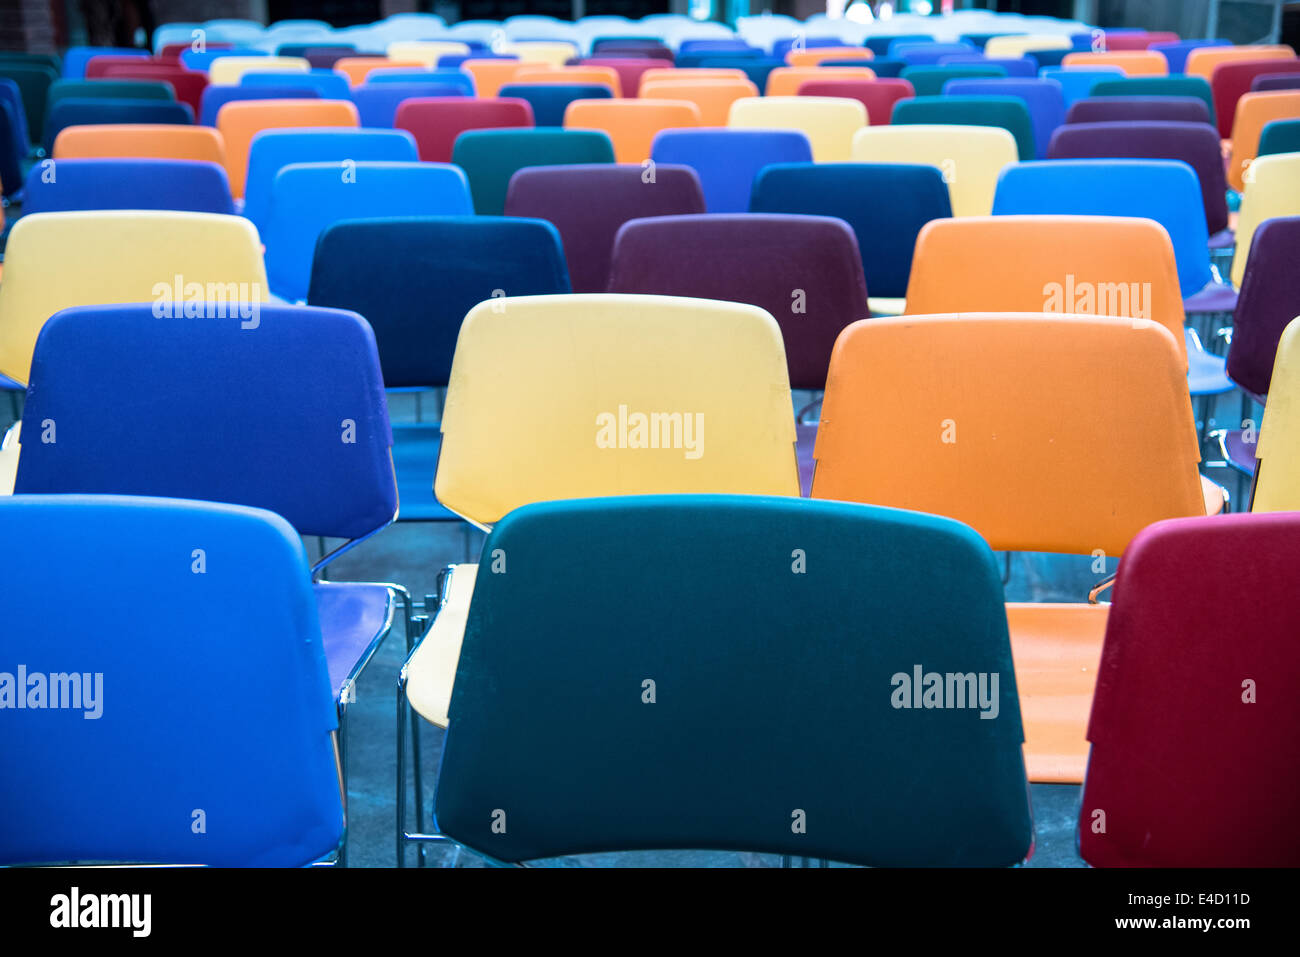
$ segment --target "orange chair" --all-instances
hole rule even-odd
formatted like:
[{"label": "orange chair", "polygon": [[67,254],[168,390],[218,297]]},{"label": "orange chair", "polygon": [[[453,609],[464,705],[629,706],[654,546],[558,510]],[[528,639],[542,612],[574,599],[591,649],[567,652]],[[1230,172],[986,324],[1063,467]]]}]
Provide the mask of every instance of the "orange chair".
[{"label": "orange chair", "polygon": [[1136,51],[1082,52],[1073,52],[1065,55],[1062,61],[1064,67],[1077,67],[1085,69],[1100,66],[1111,66],[1120,68],[1126,76],[1159,76],[1168,74],[1168,61],[1157,51]]},{"label": "orange chair", "polygon": [[225,166],[226,154],[222,134],[211,127],[162,124],[107,124],[69,127],[59,133],[53,145],[53,158],[58,159],[108,158],[145,158],[191,160],[213,162]]},{"label": "orange chair", "polygon": [[684,81],[748,79],[746,73],[742,70],[734,68],[694,68],[656,67],[643,71],[640,76],[637,96],[644,95],[642,91],[646,83],[667,79]]},{"label": "orange chair", "polygon": [[758,88],[747,79],[689,80],[665,78],[641,84],[639,96],[646,98],[665,100],[681,100],[693,103],[698,107],[700,114],[700,125],[708,127],[722,127],[727,125],[731,103],[738,99],[758,96]]},{"label": "orange chair", "polygon": [[363,84],[370,73],[376,69],[403,68],[427,70],[427,64],[421,60],[413,59],[398,60],[386,58],[366,57],[344,57],[334,62],[333,70],[346,76],[351,86],[357,86]]},{"label": "orange chair", "polygon": [[476,96],[484,98],[496,97],[501,87],[514,81],[515,74],[521,70],[534,68],[536,64],[511,60],[471,59],[461,63],[460,69],[470,74],[474,81]]},{"label": "orange chair", "polygon": [[577,66],[551,67],[535,64],[524,64],[515,72],[513,82],[534,84],[538,83],[563,85],[574,84],[600,84],[608,87],[615,98],[622,97],[620,80],[618,74],[613,68],[601,66]]},{"label": "orange chair", "polygon": [[569,129],[592,129],[606,132],[614,145],[616,163],[641,163],[650,157],[653,138],[663,129],[700,126],[700,110],[694,103],[677,100],[637,99],[592,99],[572,101],[566,109],[563,126]]},{"label": "orange chair", "polygon": [[1231,156],[1228,168],[1228,183],[1231,188],[1241,192],[1244,188],[1246,171],[1258,154],[1259,140],[1265,125],[1274,120],[1300,118],[1300,91],[1284,90],[1247,93],[1238,100],[1232,131],[1231,144]]},{"label": "orange chair", "polygon": [[868,48],[844,46],[846,47],[822,47],[798,51],[792,50],[786,54],[785,61],[788,66],[797,67],[813,67],[828,59],[869,61],[874,58],[873,52]]},{"label": "orange chair", "polygon": [[233,197],[243,197],[250,145],[255,134],[266,129],[310,127],[356,127],[360,125],[356,106],[349,101],[337,100],[286,100],[235,101],[225,104],[218,112],[217,127],[225,141],[227,170]]},{"label": "orange chair", "polygon": [[1290,46],[1280,45],[1258,45],[1207,47],[1193,49],[1188,56],[1183,70],[1186,75],[1203,77],[1208,83],[1212,78],[1214,69],[1222,63],[1247,60],[1282,59],[1295,59],[1296,53]]},{"label": "orange chair", "polygon": [[[1119,557],[1137,532],[1158,519],[1204,515],[1196,428],[1185,382],[1179,339],[1155,322],[1098,317],[974,313],[867,319],[847,326],[833,351],[816,444],[812,497],[890,506],[950,516],[971,525],[995,549]],[[1081,603],[1008,603],[1007,612],[1024,727],[1027,771],[1033,781],[1080,782],[1087,762],[1086,729],[1109,606]]]},{"label": "orange chair", "polygon": [[769,73],[765,90],[765,96],[793,96],[798,94],[799,87],[804,83],[811,80],[826,80],[875,79],[875,74],[871,69],[864,67],[779,67]]}]

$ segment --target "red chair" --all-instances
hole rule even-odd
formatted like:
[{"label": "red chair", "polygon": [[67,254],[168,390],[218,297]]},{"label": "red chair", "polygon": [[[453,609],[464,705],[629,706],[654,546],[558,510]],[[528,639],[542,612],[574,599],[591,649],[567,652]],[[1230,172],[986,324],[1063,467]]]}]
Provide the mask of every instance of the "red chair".
[{"label": "red chair", "polygon": [[[1300,798],[1293,783],[1300,779],[1300,664],[1300,513],[1266,513],[1172,520],[1155,523],[1133,539],[1122,560],[1111,606],[1088,732],[1091,752],[1078,825],[1080,855],[1093,866],[1226,867],[1300,866]],[[1206,556],[1236,556],[1247,559],[1216,562],[1213,575],[1205,575]]]},{"label": "red chair", "polygon": [[395,114],[394,127],[411,132],[416,141],[420,161],[450,163],[455,139],[463,132],[474,129],[521,127],[535,127],[533,112],[528,100],[512,98],[476,99],[465,97],[422,97],[403,100]]},{"label": "red chair", "polygon": [[675,66],[672,60],[652,58],[632,58],[612,56],[594,56],[577,60],[574,65],[591,66],[601,66],[613,69],[618,76],[621,90],[626,97],[636,97],[642,74],[652,69],[671,69]]},{"label": "red chair", "polygon": [[890,123],[893,107],[896,102],[913,97],[916,93],[910,81],[899,78],[876,78],[878,79],[814,80],[806,81],[798,87],[798,96],[843,97],[856,99],[862,103],[867,111],[869,125],[886,125]]},{"label": "red chair", "polygon": [[1269,59],[1263,60],[1231,61],[1218,65],[1212,73],[1210,83],[1219,133],[1224,138],[1231,137],[1238,100],[1244,95],[1252,91],[1252,83],[1258,76],[1285,74],[1300,74],[1300,60]]}]

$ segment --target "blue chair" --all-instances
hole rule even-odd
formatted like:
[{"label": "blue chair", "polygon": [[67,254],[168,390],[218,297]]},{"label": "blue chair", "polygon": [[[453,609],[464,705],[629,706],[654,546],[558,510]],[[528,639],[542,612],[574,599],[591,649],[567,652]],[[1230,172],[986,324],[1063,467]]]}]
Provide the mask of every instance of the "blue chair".
[{"label": "blue chair", "polygon": [[1062,65],[1064,57],[1072,52],[1083,52],[1070,49],[1050,49],[1033,48],[1023,51],[1024,55],[1031,56],[1038,62],[1040,68],[1057,67]]},{"label": "blue chair", "polygon": [[239,85],[247,87],[281,87],[287,84],[296,87],[308,87],[316,90],[320,98],[329,99],[351,99],[351,89],[345,76],[332,70],[313,70],[306,73],[287,74],[283,72],[246,72],[240,78]]},{"label": "blue chair", "polygon": [[816,164],[809,162],[768,164],[756,176],[749,211],[756,213],[810,214],[842,218],[854,230],[861,255],[868,293],[874,298],[905,298],[917,233],[931,220],[952,216],[948,187],[939,168],[925,165],[848,163]]},{"label": "blue chair", "polygon": [[502,60],[517,60],[518,56],[514,54],[501,54],[489,52],[472,50],[467,54],[444,54],[439,57],[436,65],[438,69],[453,68],[458,68],[465,62],[469,60],[487,59]]},{"label": "blue chair", "polygon": [[657,134],[652,145],[652,160],[657,164],[679,164],[693,167],[699,176],[708,213],[736,213],[748,211],[755,178],[765,167],[774,163],[808,163],[812,161],[811,146],[805,134],[792,130],[687,129],[668,129]]},{"label": "blue chair", "polygon": [[889,46],[888,57],[902,59],[910,66],[927,65],[937,65],[940,58],[950,55],[974,53],[978,52],[973,45],[964,43],[910,42],[894,42]]},{"label": "blue chair", "polygon": [[244,47],[232,47],[223,49],[197,51],[193,49],[182,51],[180,58],[181,64],[188,69],[207,73],[213,61],[222,57],[229,56],[249,57],[256,56],[268,56],[268,51]]},{"label": "blue chair", "polygon": [[531,106],[536,126],[562,126],[565,109],[573,100],[612,98],[612,93],[607,86],[600,84],[576,84],[570,85],[525,83],[505,84],[497,92],[498,98],[513,98],[526,100]]},{"label": "blue chair", "polygon": [[26,180],[23,206],[24,214],[102,209],[143,209],[174,210],[234,215],[235,209],[224,167],[215,163],[184,160],[105,158],[101,159],[62,159],[57,161],[56,175],[51,176],[43,163],[34,164]]},{"label": "blue chair", "polygon": [[[24,696],[38,673],[47,682],[45,707],[5,710],[0,762],[22,773],[0,792],[0,865],[69,863],[79,861],[281,867],[304,866],[333,854],[344,836],[344,814],[332,738],[335,727],[318,618],[301,541],[285,520],[266,510],[183,500],[92,495],[22,496],[0,499],[0,539],[23,546],[0,550],[0,579],[6,582],[5,628],[0,633],[0,668],[25,667]],[[95,627],[70,628],[49,606],[51,594],[74,594],[95,609]],[[94,575],[85,575],[85,555],[99,556]]]},{"label": "blue chair", "polygon": [[[468,612],[434,802],[438,835],[499,863],[592,852],[657,848],[732,849],[878,866],[1018,865],[1033,846],[1033,827],[1021,746],[1023,735],[1000,577],[990,548],[970,528],[952,520],[900,510],[796,499],[679,495],[550,502],[521,507],[496,524],[484,548],[509,555],[509,574],[480,574]],[[988,707],[963,703],[918,713],[920,671],[983,684]],[[817,639],[789,654],[789,638],[817,620]],[[647,603],[674,610],[671,629],[659,615],[626,613]],[[792,574],[792,556],[807,556],[807,573]],[[556,567],[572,572],[572,587],[557,586]],[[600,807],[600,814],[573,814],[574,807]]]},{"label": "blue chair", "polygon": [[27,155],[31,141],[21,91],[16,82],[4,77],[0,77],[0,103],[8,103],[14,113],[12,122],[15,126],[18,144],[22,146],[23,152],[19,159],[25,159]]},{"label": "blue chair", "polygon": [[193,112],[189,104],[160,100],[100,99],[73,99],[62,99],[52,107],[45,123],[45,151],[52,155],[58,133],[70,126],[104,124],[163,124],[192,125],[194,120]]},{"label": "blue chair", "polygon": [[801,43],[804,49],[813,49],[849,46],[854,45],[837,37],[813,36],[806,36],[799,39],[792,37],[784,37],[773,41],[770,52],[772,57],[784,61],[785,57],[794,49],[796,42]]},{"label": "blue chair", "polygon": [[306,74],[279,74],[284,85],[268,86],[220,85],[207,87],[201,96],[199,124],[215,128],[219,109],[227,103],[248,100],[291,99],[321,99],[319,91],[304,85],[293,85],[292,77]]},{"label": "blue chair", "polygon": [[1188,56],[1195,49],[1203,47],[1223,46],[1232,45],[1233,41],[1226,39],[1194,39],[1168,43],[1154,44],[1147,49],[1160,53],[1167,59],[1169,74],[1180,74],[1184,72]]},{"label": "blue chair", "polygon": [[474,212],[465,172],[451,164],[407,162],[350,162],[295,163],[281,169],[274,181],[263,235],[268,279],[273,292],[288,300],[303,300],[308,293],[313,255],[319,237],[326,227],[341,220],[409,215],[424,216],[466,216]]},{"label": "blue chair", "polygon": [[1032,79],[954,79],[944,84],[943,91],[946,96],[1014,96],[1023,100],[1029,112],[1033,131],[1036,158],[1045,159],[1052,134],[1065,120],[1066,106],[1061,86],[1053,80]]},{"label": "blue chair", "polygon": [[341,128],[268,129],[254,135],[250,145],[243,214],[262,231],[267,225],[273,183],[279,172],[290,163],[345,161],[366,162],[382,161],[413,162],[419,160],[416,145],[411,134],[403,130]]},{"label": "blue chair", "polygon": [[425,70],[401,68],[376,70],[367,76],[366,85],[384,83],[456,85],[462,88],[465,95],[470,96],[476,95],[473,80],[469,74],[457,69],[441,69]]},{"label": "blue chair", "polygon": [[352,100],[357,106],[361,127],[393,129],[396,112],[405,99],[427,97],[468,96],[460,84],[418,83],[408,84],[388,83],[360,85],[352,90]]},{"label": "blue chair", "polygon": [[892,35],[870,36],[866,38],[864,45],[878,57],[888,55],[893,43],[931,43],[936,41],[932,35],[912,34],[901,34],[899,35]]},{"label": "blue chair", "polygon": [[67,49],[63,56],[61,71],[61,77],[68,79],[84,80],[86,67],[91,59],[97,56],[136,57],[142,60],[148,60],[151,56],[150,52],[136,48],[124,48],[81,46],[74,46]]},{"label": "blue chair", "polygon": [[937,65],[942,66],[954,65],[959,66],[963,65],[972,66],[987,65],[1002,66],[1008,78],[1035,78],[1038,74],[1038,65],[1036,60],[1029,56],[1014,58],[991,58],[978,54],[952,54],[939,58]]},{"label": "blue chair", "polygon": [[1120,79],[1124,77],[1123,71],[1118,67],[1096,66],[1085,69],[1073,69],[1062,67],[1045,67],[1040,70],[1040,76],[1044,79],[1056,81],[1061,87],[1067,108],[1077,101],[1089,98],[1094,83],[1109,79]]},{"label": "blue chair", "polygon": [[[554,226],[539,218],[487,217],[408,217],[343,221],[326,227],[317,243],[307,298],[310,305],[348,309],[365,316],[375,331],[385,387],[412,391],[446,387],[461,322],[472,307],[495,296],[566,294],[572,291],[560,238]],[[436,501],[432,486],[442,439],[438,422],[394,423],[393,459],[399,488],[399,521],[459,520]]]}]

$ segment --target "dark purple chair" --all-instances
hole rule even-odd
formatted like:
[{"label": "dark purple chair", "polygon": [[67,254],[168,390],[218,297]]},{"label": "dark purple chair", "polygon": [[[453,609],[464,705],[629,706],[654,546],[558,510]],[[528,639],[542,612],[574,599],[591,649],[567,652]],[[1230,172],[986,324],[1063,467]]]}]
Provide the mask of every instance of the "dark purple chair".
[{"label": "dark purple chair", "polygon": [[1300,74],[1290,73],[1274,73],[1254,77],[1251,84],[1251,92],[1272,91],[1295,89],[1300,89]]},{"label": "dark purple chair", "polygon": [[639,165],[587,164],[526,167],[516,172],[510,180],[504,210],[506,215],[549,220],[560,233],[574,293],[605,292],[608,288],[615,235],[627,221],[640,218],[704,213],[705,205],[702,187],[693,167],[660,163],[654,169],[653,181],[646,181],[650,173]]},{"label": "dark purple chair", "polygon": [[1117,122],[1078,123],[1057,127],[1048,148],[1048,159],[1134,158],[1180,160],[1191,166],[1196,172],[1200,182],[1211,246],[1232,244],[1231,233],[1215,238],[1228,228],[1227,187],[1219,136],[1209,124],[1160,121],[1121,121]]},{"label": "dark purple chair", "polygon": [[716,299],[757,305],[773,315],[782,331],[792,389],[824,390],[831,352],[839,332],[850,323],[868,317],[867,291],[855,233],[842,219],[820,216],[752,213],[695,215],[632,220],[620,229],[614,243],[609,291]]},{"label": "dark purple chair", "polygon": [[1117,96],[1113,97],[1091,97],[1077,101],[1069,107],[1066,117],[1066,124],[1130,121],[1162,121],[1211,123],[1209,109],[1204,101],[1197,97],[1154,96],[1150,97]]}]

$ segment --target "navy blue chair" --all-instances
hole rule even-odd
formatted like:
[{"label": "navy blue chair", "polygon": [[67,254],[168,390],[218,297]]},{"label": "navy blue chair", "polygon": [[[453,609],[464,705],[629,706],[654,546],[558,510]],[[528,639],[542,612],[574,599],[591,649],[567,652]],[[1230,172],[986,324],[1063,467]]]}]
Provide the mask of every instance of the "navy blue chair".
[{"label": "navy blue chair", "polygon": [[[875,74],[877,78],[901,78],[903,70],[909,66],[904,60],[886,57],[877,57],[867,65]],[[825,67],[853,67],[865,65],[860,61],[848,59],[825,59],[819,65]]]},{"label": "navy blue chair", "polygon": [[0,99],[0,185],[6,198],[21,192],[23,178],[22,167],[28,152],[28,144],[21,130],[21,125],[11,103]]},{"label": "navy blue chair", "polygon": [[501,87],[496,95],[500,98],[513,98],[526,100],[532,108],[535,126],[563,126],[564,113],[569,103],[579,99],[600,99],[613,97],[609,87],[602,84],[577,84],[567,85],[557,84],[511,83]]},{"label": "navy blue chair", "polygon": [[0,77],[0,103],[8,103],[14,113],[13,122],[15,123],[18,135],[18,141],[22,146],[23,150],[22,157],[26,156],[31,144],[30,135],[21,91],[16,82],[7,78]]},{"label": "navy blue chair", "polygon": [[[537,218],[487,217],[407,217],[342,221],[329,226],[321,235],[315,251],[307,300],[311,305],[349,309],[365,316],[375,331],[385,387],[392,389],[423,390],[446,388],[461,322],[472,307],[493,297],[559,294],[572,291],[559,234],[553,225]],[[457,520],[434,499],[432,485],[442,438],[438,422],[395,423],[393,453],[400,499],[399,521]]]},{"label": "navy blue chair", "polygon": [[807,163],[812,161],[811,145],[806,135],[798,130],[686,129],[668,129],[657,134],[652,145],[652,160],[657,164],[680,164],[694,168],[702,185],[706,211],[710,213],[735,213],[748,211],[752,188],[756,177],[767,165],[775,163]]},{"label": "navy blue chair", "polygon": [[57,136],[63,129],[71,126],[105,124],[166,124],[191,125],[195,122],[193,112],[189,104],[159,100],[101,99],[81,99],[71,98],[61,100],[51,108],[45,124],[45,151],[52,154]]},{"label": "navy blue chair", "polygon": [[321,99],[319,91],[304,84],[294,84],[293,78],[302,74],[280,74],[282,84],[273,86],[216,85],[206,87],[201,97],[199,121],[200,125],[215,127],[219,110],[225,103],[247,100],[291,99]]},{"label": "navy blue chair", "polygon": [[1035,158],[1046,159],[1052,133],[1065,122],[1066,105],[1061,85],[1053,80],[1013,78],[1009,79],[953,79],[943,85],[944,95],[984,97],[1013,96],[1022,100],[1028,109],[1033,131]]},{"label": "navy blue chair", "polygon": [[351,98],[357,106],[361,127],[391,129],[394,125],[395,115],[400,104],[406,99],[424,97],[467,96],[462,85],[449,83],[380,83],[360,85],[352,90]]},{"label": "navy blue chair", "polygon": [[[0,578],[6,585],[5,627],[0,632],[0,668],[27,671],[16,693],[26,695],[35,672],[49,682],[45,707],[5,710],[0,763],[22,773],[0,791],[0,865],[102,862],[289,867],[307,865],[336,852],[344,835],[344,813],[332,737],[338,723],[331,701],[320,627],[301,541],[283,518],[264,510],[173,499],[86,495],[20,496],[0,498],[0,539],[23,546],[0,549]],[[71,627],[49,607],[51,595],[72,594],[94,611],[94,627]],[[95,573],[86,575],[85,556],[96,555]]]},{"label": "navy blue chair", "polygon": [[216,163],[184,160],[104,158],[102,159],[59,159],[53,176],[43,161],[33,166],[26,180],[23,207],[24,214],[102,209],[150,209],[235,214],[235,209],[225,169]]}]

